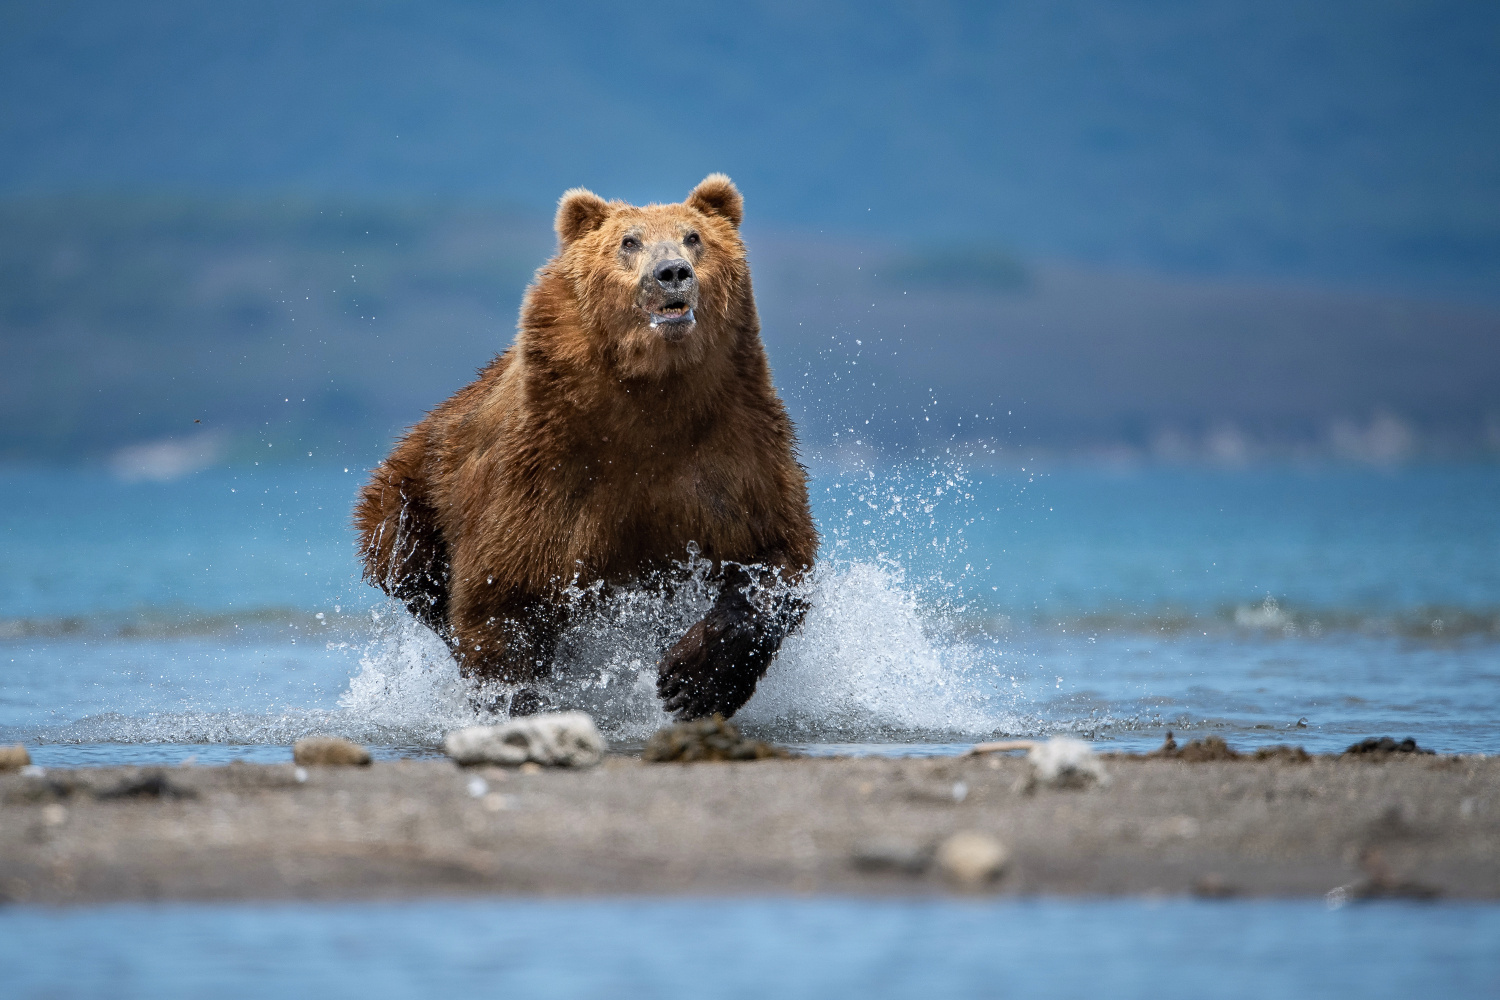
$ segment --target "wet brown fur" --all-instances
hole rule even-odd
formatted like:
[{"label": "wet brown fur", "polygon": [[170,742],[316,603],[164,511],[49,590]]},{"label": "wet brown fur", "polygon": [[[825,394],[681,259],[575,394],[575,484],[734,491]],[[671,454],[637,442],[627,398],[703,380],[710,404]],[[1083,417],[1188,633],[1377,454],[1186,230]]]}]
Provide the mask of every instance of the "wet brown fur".
[{"label": "wet brown fur", "polygon": [[[565,616],[560,592],[571,583],[619,585],[647,580],[684,559],[692,542],[708,560],[767,565],[793,580],[812,565],[817,543],[791,424],[773,388],[759,329],[745,249],[738,233],[742,200],[728,178],[713,174],[681,204],[633,206],[576,189],[563,196],[557,217],[560,251],[539,270],[523,301],[517,337],[480,375],[415,426],[371,476],[354,512],[367,579],[388,591],[449,642],[466,676],[520,683],[544,675]],[[704,677],[740,674],[732,686],[753,686],[786,630],[752,620],[757,612],[728,587],[715,610],[668,653],[662,673],[692,669]],[[628,235],[660,253],[681,252],[691,261],[697,278],[696,321],[687,332],[650,326],[651,288],[639,257],[620,248]],[[711,694],[680,714],[686,717],[739,708]],[[746,642],[774,648],[741,669]],[[732,642],[727,632],[752,626],[762,638]]]}]

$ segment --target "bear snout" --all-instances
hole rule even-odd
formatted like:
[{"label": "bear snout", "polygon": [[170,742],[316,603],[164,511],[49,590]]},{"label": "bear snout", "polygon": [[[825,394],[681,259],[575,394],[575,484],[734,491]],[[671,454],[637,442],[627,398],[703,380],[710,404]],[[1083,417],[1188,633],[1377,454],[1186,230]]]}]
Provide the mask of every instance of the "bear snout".
[{"label": "bear snout", "polygon": [[699,287],[695,271],[689,260],[668,252],[651,263],[643,277],[640,304],[649,317],[651,327],[659,332],[670,342],[678,342],[694,324]]},{"label": "bear snout", "polygon": [[677,258],[663,261],[656,265],[654,275],[658,285],[664,291],[670,293],[684,293],[696,285],[696,278],[691,264],[685,259]]}]

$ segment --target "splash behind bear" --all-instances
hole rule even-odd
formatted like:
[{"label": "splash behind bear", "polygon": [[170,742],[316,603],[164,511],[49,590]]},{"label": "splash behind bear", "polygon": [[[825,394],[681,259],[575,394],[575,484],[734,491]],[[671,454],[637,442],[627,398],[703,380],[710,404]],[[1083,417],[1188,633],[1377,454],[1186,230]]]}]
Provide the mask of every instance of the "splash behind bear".
[{"label": "splash behind bear", "polygon": [[[717,597],[711,609],[663,654],[657,684],[667,710],[684,719],[736,712],[747,700],[805,607],[787,587],[810,569],[818,546],[791,424],[772,386],[740,231],[742,197],[727,177],[712,174],[680,204],[637,207],[575,189],[564,194],[555,217],[560,251],[539,270],[523,301],[517,337],[507,350],[409,432],[373,474],[355,509],[366,578],[397,598],[447,642],[466,677],[524,685],[545,678],[568,616],[568,587],[666,585],[693,548],[712,565]],[[511,711],[528,708],[524,689]]]}]

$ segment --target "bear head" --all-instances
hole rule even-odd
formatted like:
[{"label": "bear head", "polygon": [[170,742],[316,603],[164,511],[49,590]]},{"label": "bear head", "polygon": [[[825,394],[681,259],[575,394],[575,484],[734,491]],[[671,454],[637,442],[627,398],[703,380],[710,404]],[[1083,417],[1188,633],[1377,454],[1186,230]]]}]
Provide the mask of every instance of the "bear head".
[{"label": "bear head", "polygon": [[692,368],[726,353],[724,349],[746,330],[758,331],[745,249],[738,232],[743,210],[742,197],[728,177],[716,173],[703,180],[682,203],[639,206],[604,199],[580,187],[562,195],[555,222],[560,248],[548,271],[566,282],[589,347],[623,377],[659,377]]}]

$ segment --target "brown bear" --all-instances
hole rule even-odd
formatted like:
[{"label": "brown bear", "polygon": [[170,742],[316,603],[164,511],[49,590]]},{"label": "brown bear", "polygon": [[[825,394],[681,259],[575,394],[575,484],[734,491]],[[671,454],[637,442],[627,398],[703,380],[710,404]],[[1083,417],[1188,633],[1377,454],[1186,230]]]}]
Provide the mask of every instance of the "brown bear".
[{"label": "brown bear", "polygon": [[[657,689],[667,711],[680,719],[732,714],[748,700],[788,632],[799,624],[806,608],[791,587],[811,568],[818,544],[791,422],[773,388],[739,229],[744,202],[729,177],[711,174],[681,204],[634,206],[573,188],[562,197],[555,218],[559,252],[539,270],[525,295],[515,341],[471,382],[417,424],[375,470],[354,511],[367,579],[399,600],[447,642],[466,678],[524,684],[545,678],[568,618],[570,586],[669,586],[694,550],[709,563],[717,597],[710,611],[667,650],[659,662]],[[510,702],[513,715],[540,707],[536,692],[523,687]]]}]

